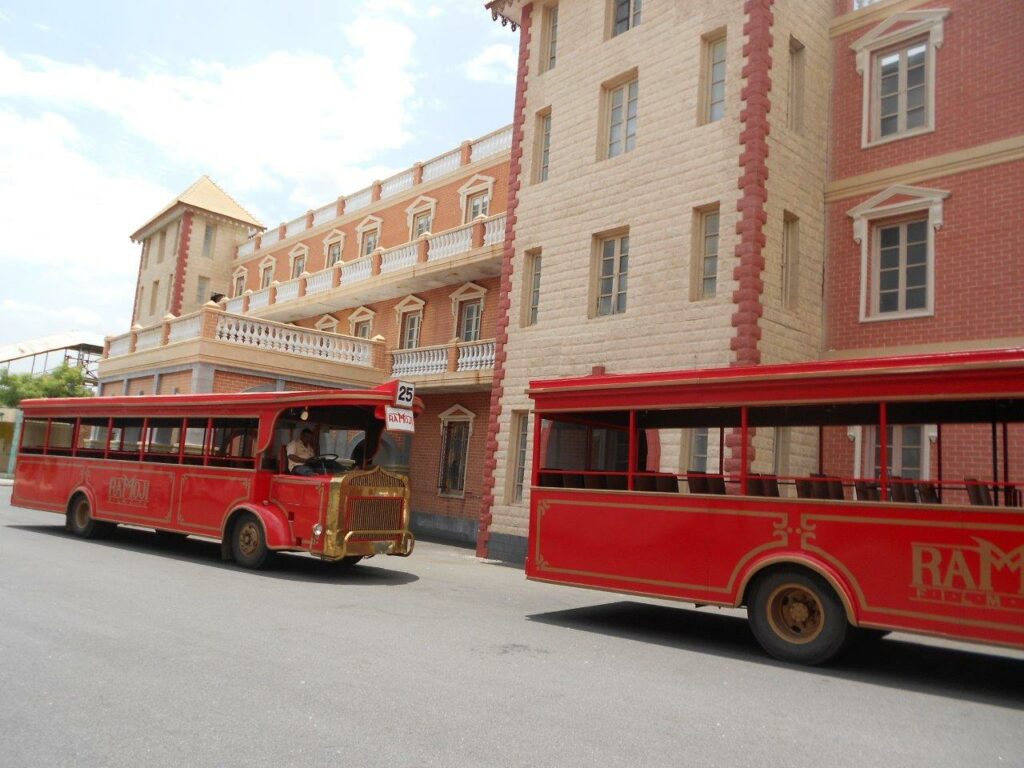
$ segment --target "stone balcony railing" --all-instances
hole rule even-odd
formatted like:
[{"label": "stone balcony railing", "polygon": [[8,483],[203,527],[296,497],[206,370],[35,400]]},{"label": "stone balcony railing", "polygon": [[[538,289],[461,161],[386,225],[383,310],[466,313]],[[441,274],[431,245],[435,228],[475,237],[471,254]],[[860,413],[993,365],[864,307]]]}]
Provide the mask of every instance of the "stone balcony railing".
[{"label": "stone balcony railing", "polygon": [[405,349],[396,349],[391,351],[391,375],[395,378],[402,378],[424,376],[437,376],[449,373],[460,373],[493,369],[495,357],[495,339],[464,342],[454,339],[449,344]]},{"label": "stone balcony railing", "polygon": [[[299,277],[225,300],[225,310],[237,314],[255,314],[280,320],[290,320],[347,307],[345,301],[331,302],[330,298],[359,283],[357,304],[377,299],[366,291],[383,275],[400,280],[433,269],[450,269],[459,264],[470,270],[461,276],[467,280],[499,274],[501,257],[492,249],[504,242],[506,213],[488,217],[479,217],[475,222],[437,233],[425,233],[418,239],[387,250],[379,249],[366,256],[338,264],[312,274],[304,273]],[[475,253],[494,263],[472,272],[465,260]]]},{"label": "stone balcony railing", "polygon": [[348,214],[352,214],[370,207],[381,201],[407,192],[418,185],[435,180],[454,172],[461,167],[510,151],[512,142],[512,126],[508,125],[473,141],[465,141],[459,148],[425,162],[419,163],[389,178],[375,182],[369,187],[338,199],[316,210],[310,210],[300,217],[272,228],[238,246],[236,258],[248,258],[260,251],[276,247],[284,241],[303,236],[310,230],[325,226]]}]

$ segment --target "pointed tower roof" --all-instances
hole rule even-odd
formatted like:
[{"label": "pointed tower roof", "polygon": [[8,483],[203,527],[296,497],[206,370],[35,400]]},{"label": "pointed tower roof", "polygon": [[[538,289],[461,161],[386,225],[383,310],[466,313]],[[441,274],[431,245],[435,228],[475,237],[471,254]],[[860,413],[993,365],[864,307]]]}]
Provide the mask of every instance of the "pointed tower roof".
[{"label": "pointed tower roof", "polygon": [[207,176],[203,175],[194,183],[131,235],[132,240],[138,241],[146,230],[153,224],[179,205],[195,208],[229,218],[258,229],[266,228],[220,187]]}]

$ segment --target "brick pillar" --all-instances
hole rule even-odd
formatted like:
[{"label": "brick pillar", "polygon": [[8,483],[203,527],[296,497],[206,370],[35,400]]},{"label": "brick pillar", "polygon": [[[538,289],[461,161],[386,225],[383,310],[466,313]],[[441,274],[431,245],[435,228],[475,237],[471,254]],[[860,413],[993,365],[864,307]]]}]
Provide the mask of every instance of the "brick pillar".
[{"label": "brick pillar", "polygon": [[456,372],[458,368],[459,345],[460,339],[456,337],[450,340],[448,350],[448,364],[447,368],[448,372]]},{"label": "brick pillar", "polygon": [[338,287],[341,283],[342,273],[340,265],[336,265],[332,267],[332,277],[331,284],[334,288]]},{"label": "brick pillar", "polygon": [[305,227],[307,230],[312,228],[313,226],[314,213],[312,210],[308,210],[306,214],[305,223]]},{"label": "brick pillar", "polygon": [[460,165],[464,166],[470,164],[472,161],[472,143],[467,140],[462,142],[460,149]]},{"label": "brick pillar", "polygon": [[162,318],[162,323],[161,346],[166,346],[168,343],[171,323],[177,318],[173,314],[169,313]]},{"label": "brick pillar", "polygon": [[371,272],[373,276],[379,276],[381,272],[381,266],[383,253],[382,249],[378,248],[371,253]]},{"label": "brick pillar", "polygon": [[299,277],[298,292],[298,298],[303,298],[306,294],[307,284],[309,273],[304,271]]},{"label": "brick pillar", "polygon": [[136,324],[131,327],[130,332],[130,341],[129,352],[133,354],[136,350],[138,332],[143,329],[140,324]]},{"label": "brick pillar", "polygon": [[382,189],[382,182],[378,180],[373,182],[371,189],[371,198],[372,202],[376,202],[381,199]]},{"label": "brick pillar", "polygon": [[416,162],[413,167],[413,185],[418,185],[422,183],[423,171],[423,162]]},{"label": "brick pillar", "polygon": [[336,216],[340,217],[344,214],[345,210],[345,196],[338,196],[336,203]]},{"label": "brick pillar", "polygon": [[484,244],[485,228],[484,217],[481,215],[476,218],[472,224],[472,238],[471,247],[474,249],[482,248]]},{"label": "brick pillar", "polygon": [[426,233],[422,234],[417,241],[417,263],[426,263],[429,258],[429,250],[430,236]]}]

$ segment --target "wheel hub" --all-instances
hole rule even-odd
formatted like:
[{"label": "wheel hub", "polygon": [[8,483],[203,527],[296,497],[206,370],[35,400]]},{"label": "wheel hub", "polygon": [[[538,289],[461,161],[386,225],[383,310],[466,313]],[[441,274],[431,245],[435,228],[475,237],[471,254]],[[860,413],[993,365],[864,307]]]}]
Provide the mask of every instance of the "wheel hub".
[{"label": "wheel hub", "polygon": [[824,607],[816,594],[802,585],[794,584],[787,584],[779,587],[771,594],[767,605],[769,622],[774,632],[781,638],[788,642],[802,644],[813,641],[821,632],[824,626]]},{"label": "wheel hub", "polygon": [[253,555],[258,551],[259,543],[259,532],[255,523],[246,521],[243,525],[239,533],[239,547],[242,553],[247,556]]}]

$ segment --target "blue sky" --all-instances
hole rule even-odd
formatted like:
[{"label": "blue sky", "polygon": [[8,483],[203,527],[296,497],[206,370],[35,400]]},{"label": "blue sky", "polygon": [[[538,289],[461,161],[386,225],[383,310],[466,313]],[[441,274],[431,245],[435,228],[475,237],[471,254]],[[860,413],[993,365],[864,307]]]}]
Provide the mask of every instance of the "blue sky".
[{"label": "blue sky", "polygon": [[127,236],[202,174],[208,174],[265,224],[273,226],[385,176],[511,122],[517,35],[493,21],[480,0],[360,0],[261,2],[179,0],[173,4],[102,0],[86,3],[49,0],[0,0],[0,287],[0,345],[75,328],[99,336],[127,331],[140,250]]}]

